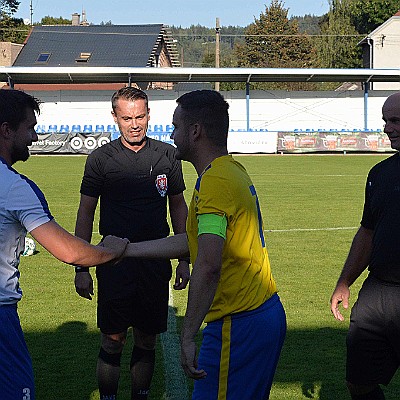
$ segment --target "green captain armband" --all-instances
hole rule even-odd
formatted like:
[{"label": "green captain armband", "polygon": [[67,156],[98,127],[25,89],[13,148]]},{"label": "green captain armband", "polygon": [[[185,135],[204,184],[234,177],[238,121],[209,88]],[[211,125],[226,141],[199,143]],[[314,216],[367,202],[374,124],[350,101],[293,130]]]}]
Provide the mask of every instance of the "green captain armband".
[{"label": "green captain armband", "polygon": [[225,215],[211,214],[202,214],[197,216],[198,222],[198,237],[202,234],[214,234],[226,239],[227,219]]}]

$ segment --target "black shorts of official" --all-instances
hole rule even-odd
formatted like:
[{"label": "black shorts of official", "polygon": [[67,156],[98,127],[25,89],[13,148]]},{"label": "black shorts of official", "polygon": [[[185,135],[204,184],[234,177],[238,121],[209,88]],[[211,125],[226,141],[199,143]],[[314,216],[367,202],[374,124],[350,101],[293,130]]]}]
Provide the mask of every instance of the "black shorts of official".
[{"label": "black shorts of official", "polygon": [[122,332],[133,326],[148,334],[158,334],[167,330],[168,305],[169,293],[169,283],[172,271],[170,262],[163,260],[142,260],[126,259],[121,266],[107,267],[103,270],[98,267],[96,273],[98,280],[98,293],[97,324],[103,334],[113,334]]},{"label": "black shorts of official", "polygon": [[348,382],[361,385],[381,384],[388,385],[399,366],[400,354],[400,286],[386,283],[372,277],[368,277],[360,290],[358,299],[353,307],[351,314],[349,331],[347,337],[347,351],[346,378]]}]

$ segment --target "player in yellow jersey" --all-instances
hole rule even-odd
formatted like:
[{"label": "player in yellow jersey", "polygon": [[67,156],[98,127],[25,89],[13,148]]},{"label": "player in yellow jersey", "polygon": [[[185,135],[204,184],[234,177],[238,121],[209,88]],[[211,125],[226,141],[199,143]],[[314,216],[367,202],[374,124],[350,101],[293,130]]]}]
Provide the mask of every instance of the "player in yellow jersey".
[{"label": "player in yellow jersey", "polygon": [[[186,374],[196,380],[192,399],[245,400],[263,400],[268,399],[273,378],[286,332],[286,318],[271,271],[263,231],[263,225],[256,191],[244,167],[227,154],[227,141],[229,121],[228,104],[218,92],[209,90],[189,92],[180,97],[173,117],[174,131],[172,136],[177,148],[177,157],[192,163],[199,174],[190,205],[187,226],[187,243],[185,234],[156,241],[129,244],[124,256],[157,257],[175,258],[184,255],[190,248],[190,256],[193,266],[186,312],[181,335],[181,362]],[[196,355],[195,337],[203,321],[207,322],[198,359]]]}]

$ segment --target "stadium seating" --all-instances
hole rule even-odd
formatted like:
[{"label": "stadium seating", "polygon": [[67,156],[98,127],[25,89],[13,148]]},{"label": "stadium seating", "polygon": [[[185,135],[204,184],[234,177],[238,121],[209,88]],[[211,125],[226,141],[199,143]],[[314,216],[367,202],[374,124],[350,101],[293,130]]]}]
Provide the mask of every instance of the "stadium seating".
[{"label": "stadium seating", "polygon": [[56,125],[49,125],[47,132],[48,133],[54,133],[58,132],[58,126]]},{"label": "stadium seating", "polygon": [[113,125],[107,125],[107,130],[105,131],[113,133],[114,132],[118,132],[118,129],[115,124]]},{"label": "stadium seating", "polygon": [[70,129],[69,130],[69,125],[61,125],[59,131],[59,133],[69,133]]},{"label": "stadium seating", "polygon": [[93,130],[92,125],[84,125],[83,132],[84,134],[88,134],[93,133]]},{"label": "stadium seating", "polygon": [[35,128],[35,130],[38,135],[42,134],[46,134],[45,125],[37,125]]},{"label": "stadium seating", "polygon": [[81,125],[72,125],[71,132],[72,133],[80,133],[81,131]]}]

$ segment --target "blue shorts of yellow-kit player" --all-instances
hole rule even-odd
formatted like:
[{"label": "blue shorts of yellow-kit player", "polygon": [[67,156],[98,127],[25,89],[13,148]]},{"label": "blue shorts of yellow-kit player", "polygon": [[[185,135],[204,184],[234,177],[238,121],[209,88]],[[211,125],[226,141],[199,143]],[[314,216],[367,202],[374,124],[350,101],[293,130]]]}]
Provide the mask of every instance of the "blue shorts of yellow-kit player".
[{"label": "blue shorts of yellow-kit player", "polygon": [[286,333],[286,316],[278,295],[274,295],[256,309],[231,315],[219,320],[208,323],[203,332],[203,339],[199,355],[198,368],[207,371],[207,377],[195,382],[192,400],[263,400],[268,399],[274,375]]}]

